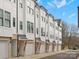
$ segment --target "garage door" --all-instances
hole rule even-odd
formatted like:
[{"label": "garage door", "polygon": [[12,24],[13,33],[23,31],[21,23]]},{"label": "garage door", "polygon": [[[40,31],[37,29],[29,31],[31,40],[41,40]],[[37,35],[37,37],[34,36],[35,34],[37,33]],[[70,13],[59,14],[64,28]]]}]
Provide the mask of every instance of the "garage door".
[{"label": "garage door", "polygon": [[0,59],[4,59],[8,58],[8,41],[0,41]]},{"label": "garage door", "polygon": [[33,55],[34,53],[34,45],[32,44],[27,44],[26,47],[25,55]]}]

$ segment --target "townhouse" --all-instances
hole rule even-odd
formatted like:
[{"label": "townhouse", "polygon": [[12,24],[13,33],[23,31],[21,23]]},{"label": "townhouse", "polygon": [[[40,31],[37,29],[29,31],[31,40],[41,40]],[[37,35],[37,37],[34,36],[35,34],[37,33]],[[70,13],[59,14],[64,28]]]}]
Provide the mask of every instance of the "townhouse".
[{"label": "townhouse", "polygon": [[50,14],[49,15],[49,16],[48,25],[49,23],[48,28],[48,37],[51,44],[50,43],[49,50],[50,52],[54,51],[55,44],[54,40],[55,42],[54,37],[55,33],[54,28],[54,17]]},{"label": "townhouse", "polygon": [[0,59],[4,59],[10,57],[23,56],[37,54],[39,53],[52,52],[59,50],[61,50],[62,38],[62,22],[60,21],[55,21],[53,16],[49,14],[48,13],[46,9],[42,6],[39,6],[36,2],[36,0],[0,0],[0,47],[1,45],[0,52]]},{"label": "townhouse", "polygon": [[26,21],[25,25],[26,24],[25,28],[27,29],[25,29],[27,40],[28,40],[26,45],[25,54],[26,55],[30,55],[35,54],[35,42],[34,44],[35,40],[34,34],[35,30],[34,28],[35,18],[35,10],[34,12],[35,8],[35,0],[25,0],[26,4],[25,2],[25,11],[26,17],[25,15],[26,18],[25,23]]},{"label": "townhouse", "polygon": [[47,39],[46,38],[46,31],[47,19],[47,10],[42,6],[40,6],[40,26],[41,32],[40,37],[42,41],[41,48],[40,49],[40,53],[45,53],[45,48],[46,42],[45,44],[46,40],[49,40]]},{"label": "townhouse", "polygon": [[[0,47],[1,45],[0,52],[0,59],[4,59],[7,58],[13,54],[9,53],[11,52],[11,48],[13,47],[11,43],[14,41],[14,42],[17,40],[13,40],[12,42],[12,38],[13,34],[17,33],[16,32],[16,29],[15,24],[16,26],[15,22],[16,16],[16,4],[14,0],[13,1],[7,0],[0,0]],[[14,45],[15,47],[15,52],[16,50],[16,44]]]},{"label": "townhouse", "polygon": [[58,42],[59,40],[58,45],[58,51],[62,50],[61,49],[62,43],[62,25],[63,23],[59,18],[58,23],[58,40],[59,38]]},{"label": "townhouse", "polygon": [[54,38],[55,42],[55,51],[57,51],[61,50],[62,40],[62,21],[58,19],[55,19],[54,24],[55,24],[54,28],[55,34]]},{"label": "townhouse", "polygon": [[40,50],[42,41],[40,37],[41,37],[41,33],[40,24],[40,7],[36,2],[35,9],[35,54],[41,53],[40,52]]}]

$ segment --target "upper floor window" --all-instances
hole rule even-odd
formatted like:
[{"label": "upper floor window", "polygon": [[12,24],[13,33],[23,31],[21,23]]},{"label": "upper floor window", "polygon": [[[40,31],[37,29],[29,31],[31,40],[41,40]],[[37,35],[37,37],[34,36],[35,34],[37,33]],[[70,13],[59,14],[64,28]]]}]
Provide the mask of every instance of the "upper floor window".
[{"label": "upper floor window", "polygon": [[46,36],[48,36],[48,32],[47,31]]},{"label": "upper floor window", "polygon": [[28,7],[28,13],[34,15],[34,10],[32,8],[28,6],[27,9]]},{"label": "upper floor window", "polygon": [[8,0],[10,1],[12,0]]},{"label": "upper floor window", "polygon": [[14,4],[16,1],[17,0],[13,0]]},{"label": "upper floor window", "polygon": [[28,8],[28,12],[30,15],[31,11],[31,10],[29,6],[26,8]]},{"label": "upper floor window", "polygon": [[31,9],[32,15],[34,15],[34,11],[35,10]]},{"label": "upper floor window", "polygon": [[33,23],[32,23],[28,21],[27,22],[27,32],[29,33],[33,33]]},{"label": "upper floor window", "polygon": [[3,11],[4,10],[0,9],[0,26],[3,26]]},{"label": "upper floor window", "polygon": [[20,21],[20,28],[22,31],[23,27],[23,23],[24,22]]},{"label": "upper floor window", "polygon": [[38,27],[37,29],[37,35],[38,33]]},{"label": "upper floor window", "polygon": [[50,25],[53,29],[54,28],[54,24],[52,23],[50,23]]},{"label": "upper floor window", "polygon": [[45,36],[45,33],[43,28],[41,28],[41,36]]},{"label": "upper floor window", "polygon": [[11,20],[11,16],[10,12],[6,11],[5,12],[5,21],[4,25],[7,27],[10,27],[12,25],[10,24],[11,22],[10,18]]},{"label": "upper floor window", "polygon": [[51,34],[50,37],[52,40],[54,37],[54,35]]},{"label": "upper floor window", "polygon": [[13,16],[13,27],[15,27],[15,18]]},{"label": "upper floor window", "polygon": [[46,22],[46,21],[45,17],[41,16],[42,21],[45,22]]},{"label": "upper floor window", "polygon": [[42,21],[43,21],[43,17],[41,16]]},{"label": "upper floor window", "polygon": [[46,19],[44,17],[44,22],[46,22]]},{"label": "upper floor window", "polygon": [[39,17],[38,13],[37,15],[36,15],[38,19]]},{"label": "upper floor window", "polygon": [[23,8],[23,4],[21,3],[19,3],[19,5],[22,9]]},{"label": "upper floor window", "polygon": [[33,33],[33,23],[31,23],[31,33]]}]

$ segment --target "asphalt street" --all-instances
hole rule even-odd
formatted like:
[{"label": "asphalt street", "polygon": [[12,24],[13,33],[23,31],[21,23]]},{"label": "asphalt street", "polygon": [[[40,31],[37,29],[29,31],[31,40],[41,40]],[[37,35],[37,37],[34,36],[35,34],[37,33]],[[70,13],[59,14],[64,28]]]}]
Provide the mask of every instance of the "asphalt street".
[{"label": "asphalt street", "polygon": [[68,51],[66,52],[54,55],[53,55],[43,58],[40,59],[77,59],[78,55],[79,55],[79,51]]}]

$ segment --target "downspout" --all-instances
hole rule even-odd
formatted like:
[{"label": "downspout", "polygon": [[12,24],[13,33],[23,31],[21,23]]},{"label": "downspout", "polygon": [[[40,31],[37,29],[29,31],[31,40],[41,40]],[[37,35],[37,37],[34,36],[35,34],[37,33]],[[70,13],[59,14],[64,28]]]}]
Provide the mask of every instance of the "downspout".
[{"label": "downspout", "polygon": [[[26,34],[26,0],[23,0],[23,22],[24,20],[23,24],[24,22],[23,27],[24,31],[23,32],[25,36]],[[24,46],[24,50],[23,51],[25,56],[26,45],[27,43],[27,39],[23,42],[25,43]],[[26,38],[27,38],[27,37],[26,36]]]},{"label": "downspout", "polygon": [[[40,10],[40,6],[39,9],[39,27],[38,31],[40,32],[38,32],[39,36],[40,41],[41,39],[41,17]],[[42,41],[40,44],[39,52],[41,47],[42,43]]]},{"label": "downspout", "polygon": [[16,0],[16,34],[17,38],[16,36],[17,42],[17,56],[19,56],[18,51],[19,53],[18,46],[18,0]]},{"label": "downspout", "polygon": [[[48,31],[47,36],[49,32],[49,15],[47,15],[47,25],[48,23],[47,28],[48,28],[47,31],[47,33]],[[51,44],[49,36],[48,37],[49,43],[49,47],[50,47],[50,42]],[[49,49],[50,49],[50,48],[49,48]]]},{"label": "downspout", "polygon": [[46,51],[46,44],[47,46],[46,41],[47,40],[46,37],[47,31],[46,33],[47,27],[48,17],[48,13],[46,11],[47,22],[46,20],[45,27],[45,53]]},{"label": "downspout", "polygon": [[55,49],[56,43],[55,39],[56,41],[56,36],[55,29],[56,31],[55,24],[55,19],[54,21],[54,26],[53,24],[54,28],[53,27],[54,31],[54,39],[55,43],[53,43],[54,45],[54,51]]},{"label": "downspout", "polygon": [[[35,14],[36,16],[35,10],[36,4],[34,5],[34,35],[35,41],[34,39],[35,51],[35,55],[36,53],[36,18]],[[34,3],[36,3],[36,2],[35,0]]]},{"label": "downspout", "polygon": [[23,26],[24,32],[25,35],[26,33],[26,6],[25,8],[26,4],[26,0],[23,0],[23,17],[24,25],[23,23],[24,28]]},{"label": "downspout", "polygon": [[59,45],[60,39],[59,34],[60,36],[59,31],[59,27],[61,26],[58,26],[58,50],[59,52],[59,47],[60,43]]},{"label": "downspout", "polygon": [[[46,23],[45,23],[45,52],[46,52]],[[46,16],[48,15],[46,14]],[[47,21],[46,21],[47,22]]]}]

